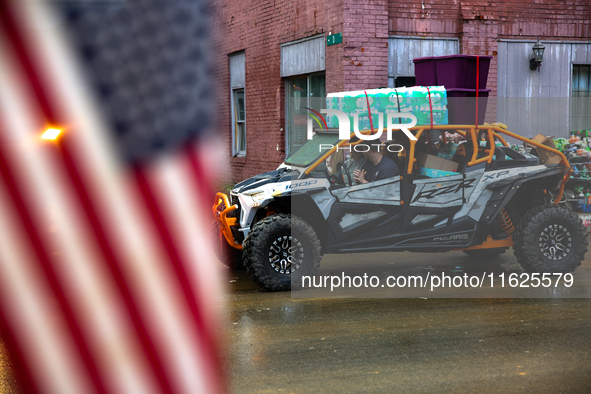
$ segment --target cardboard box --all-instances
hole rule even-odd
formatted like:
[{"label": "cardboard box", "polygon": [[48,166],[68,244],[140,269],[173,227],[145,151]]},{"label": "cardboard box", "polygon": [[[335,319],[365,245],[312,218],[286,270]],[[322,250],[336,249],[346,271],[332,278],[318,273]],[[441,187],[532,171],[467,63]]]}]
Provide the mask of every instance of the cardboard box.
[{"label": "cardboard box", "polygon": [[[555,164],[560,163],[561,159],[559,155],[549,151],[545,150],[542,148],[536,147],[536,150],[543,164]],[[551,137],[547,137],[541,134],[538,134],[531,140],[547,146],[551,148],[556,149],[556,147]]]},{"label": "cardboard box", "polygon": [[432,178],[436,178],[455,175],[458,175],[458,173],[448,171],[431,169],[431,168],[420,167],[420,174],[425,175]]},{"label": "cardboard box", "polygon": [[436,170],[441,170],[451,172],[456,171],[458,167],[458,163],[432,155],[424,153],[419,153],[416,155],[418,167],[423,167]]}]

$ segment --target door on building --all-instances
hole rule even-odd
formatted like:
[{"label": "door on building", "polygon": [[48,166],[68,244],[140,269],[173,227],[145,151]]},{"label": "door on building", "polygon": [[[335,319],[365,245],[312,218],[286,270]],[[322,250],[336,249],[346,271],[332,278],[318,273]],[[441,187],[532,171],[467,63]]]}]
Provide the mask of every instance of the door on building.
[{"label": "door on building", "polygon": [[285,78],[286,88],[286,157],[288,157],[300,148],[307,141],[307,119],[310,112],[307,107],[319,112],[321,108],[326,108],[325,72],[321,72],[312,74]]}]

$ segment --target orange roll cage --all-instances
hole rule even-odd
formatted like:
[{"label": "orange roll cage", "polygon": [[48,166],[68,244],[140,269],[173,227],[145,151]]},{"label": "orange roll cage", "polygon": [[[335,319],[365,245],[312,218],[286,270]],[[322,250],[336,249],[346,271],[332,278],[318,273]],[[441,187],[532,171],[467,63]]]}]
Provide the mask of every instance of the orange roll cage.
[{"label": "orange roll cage", "polygon": [[[453,132],[457,132],[471,142],[474,149],[470,160],[466,166],[473,166],[484,162],[491,163],[494,157],[495,149],[495,138],[504,146],[509,146],[501,134],[503,134],[527,143],[528,144],[548,151],[558,155],[561,160],[559,164],[567,168],[562,181],[561,181],[558,195],[554,203],[558,204],[563,194],[565,184],[568,180],[572,170],[566,156],[560,151],[514,133],[495,125],[482,125],[477,127],[473,125],[423,125],[409,128],[415,134],[416,140],[409,140],[410,144],[406,173],[411,174],[416,161],[415,154],[415,145],[425,130],[440,130],[442,134],[444,144],[445,142],[444,134],[446,131]],[[305,174],[308,174],[340,148],[359,144],[363,140],[353,143],[349,143],[348,140],[340,140],[336,145],[322,155],[309,167],[305,170]],[[480,132],[485,131],[490,145],[490,149],[482,150],[485,156],[478,159],[479,147],[479,143],[477,139],[476,131]],[[359,132],[364,135],[372,134],[372,130],[364,130]],[[351,133],[350,137],[354,137],[355,133]],[[431,136],[427,134],[429,141]]]},{"label": "orange roll cage", "polygon": [[[559,151],[511,132],[499,126],[486,124],[481,126],[467,125],[452,125],[416,126],[408,129],[415,133],[416,140],[409,140],[410,144],[408,156],[408,165],[406,169],[406,174],[411,174],[416,160],[414,156],[416,143],[426,130],[440,130],[443,142],[445,145],[445,131],[456,132],[467,138],[468,142],[473,144],[473,154],[466,166],[472,166],[484,162],[491,163],[494,157],[495,149],[495,138],[504,146],[509,146],[501,134],[509,136],[533,146],[543,149],[558,155],[561,159],[559,164],[565,167],[565,174],[560,184],[559,193],[554,203],[558,204],[563,194],[565,184],[568,180],[572,169],[565,155]],[[235,242],[230,227],[236,225],[237,218],[227,217],[229,213],[237,209],[237,205],[231,205],[227,195],[221,192],[216,194],[212,210],[216,219],[220,225],[221,232],[229,245],[236,249],[242,250],[243,246]],[[303,172],[307,175],[340,148],[347,146],[353,146],[363,142],[362,140],[352,143],[347,140],[340,140],[336,145],[322,155],[310,166]],[[508,247],[513,244],[512,237],[502,240],[493,240],[489,237],[483,244],[459,250],[484,249],[502,247]],[[488,143],[490,141],[490,149],[484,149],[480,148],[477,134],[477,130],[479,134],[486,131]],[[362,130],[360,134],[367,135],[372,134],[372,130]],[[479,150],[485,155],[478,159]],[[354,137],[356,133],[351,133],[350,138]],[[426,137],[431,140],[430,132]]]}]

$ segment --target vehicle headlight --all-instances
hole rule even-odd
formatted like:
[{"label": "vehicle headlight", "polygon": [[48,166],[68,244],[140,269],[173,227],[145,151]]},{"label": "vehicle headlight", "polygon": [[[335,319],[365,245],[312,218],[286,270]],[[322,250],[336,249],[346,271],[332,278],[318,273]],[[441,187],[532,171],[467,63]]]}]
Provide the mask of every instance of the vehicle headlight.
[{"label": "vehicle headlight", "polygon": [[254,202],[258,202],[264,200],[265,196],[265,193],[263,192],[258,192],[251,195],[250,196],[253,200]]}]

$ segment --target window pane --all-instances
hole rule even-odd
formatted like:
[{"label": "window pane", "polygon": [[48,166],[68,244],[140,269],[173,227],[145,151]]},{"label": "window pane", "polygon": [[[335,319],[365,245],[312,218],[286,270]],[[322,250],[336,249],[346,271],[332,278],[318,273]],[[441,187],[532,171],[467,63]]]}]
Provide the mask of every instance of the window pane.
[{"label": "window pane", "polygon": [[326,96],[325,91],[325,75],[323,74],[317,74],[310,77],[310,97],[324,97]]},{"label": "window pane", "polygon": [[244,121],[245,119],[245,110],[244,95],[244,91],[242,90],[238,90],[240,91],[235,91],[235,96],[236,104],[235,102],[237,118],[236,120],[240,121]]},{"label": "window pane", "polygon": [[588,80],[589,82],[588,73],[589,67],[581,66],[579,68],[579,86],[578,88],[579,92],[587,92],[589,89]]},{"label": "window pane", "polygon": [[288,96],[292,104],[292,108],[295,112],[299,113],[303,111],[306,112],[306,110],[302,108],[307,106],[307,98],[308,94],[307,83],[307,77],[296,77],[288,80]]},{"label": "window pane", "polygon": [[238,134],[238,138],[239,144],[238,142],[238,147],[240,151],[246,151],[246,141],[245,128],[245,124],[243,123],[238,123],[237,126]]},{"label": "window pane", "polygon": [[591,68],[588,66],[584,66],[586,67],[582,67],[580,72],[581,78],[584,78],[585,80],[584,84],[584,88],[579,87],[581,91],[584,91],[584,97],[588,97],[591,90],[590,78],[591,76]]},{"label": "window pane", "polygon": [[578,97],[578,95],[574,93],[578,93],[579,87],[578,78],[579,80],[579,70],[580,66],[574,65],[573,66],[573,82],[572,89],[574,98],[575,97]]},{"label": "window pane", "polygon": [[587,65],[573,65],[573,81],[572,88],[571,111],[571,130],[581,130],[591,128],[591,66]]},{"label": "window pane", "polygon": [[326,108],[326,102],[325,79],[325,74],[316,74],[311,76],[310,77],[310,90],[309,107],[319,112],[321,109]]},{"label": "window pane", "polygon": [[286,140],[288,141],[286,154],[289,156],[299,149],[306,141],[308,110],[304,107],[308,107],[318,111],[326,106],[325,73],[309,76],[303,76],[291,78],[287,80],[286,98],[287,106],[287,121]]},{"label": "window pane", "polygon": [[234,106],[233,118],[234,134],[234,145],[233,150],[235,155],[238,154],[244,154],[246,151],[245,120],[245,100],[244,89],[237,89],[232,91]]},{"label": "window pane", "polygon": [[286,100],[288,104],[287,111],[287,133],[286,138],[288,142],[287,151],[288,155],[301,147],[306,137],[306,124],[308,111],[304,108],[308,106],[308,77],[295,77],[287,80],[287,95]]}]

